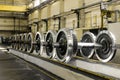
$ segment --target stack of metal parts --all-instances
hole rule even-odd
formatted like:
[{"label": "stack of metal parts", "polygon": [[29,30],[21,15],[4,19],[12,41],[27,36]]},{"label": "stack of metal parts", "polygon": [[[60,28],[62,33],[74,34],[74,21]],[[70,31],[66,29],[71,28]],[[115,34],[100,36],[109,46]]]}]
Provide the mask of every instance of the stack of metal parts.
[{"label": "stack of metal parts", "polygon": [[[93,33],[89,31],[90,32],[85,32],[81,38],[81,40],[79,41],[77,41],[76,35],[74,31],[75,30],[67,29],[68,28],[60,29],[58,32],[54,31],[51,30],[46,33],[46,35],[43,35],[43,33],[37,32],[36,35],[31,34],[33,33],[28,33],[20,34],[19,36],[19,34],[12,36],[11,43],[12,41],[11,47],[14,49],[22,51],[29,53],[34,53],[35,50],[36,55],[37,55],[48,58],[57,60],[58,61],[62,62],[67,63],[74,57],[79,55],[79,57],[82,57],[86,59],[92,58],[93,59],[97,59],[102,62],[108,62],[112,60],[112,62],[116,63],[120,63],[119,56],[119,52],[118,54],[119,48],[119,38],[117,35],[119,34],[119,30],[117,33],[115,30],[118,30],[119,27],[118,27],[120,23],[114,23],[116,24],[111,24],[109,26],[108,30],[101,30],[97,35],[97,36]],[[113,30],[113,27],[114,25],[116,26]],[[33,37],[34,36],[36,37]]]}]

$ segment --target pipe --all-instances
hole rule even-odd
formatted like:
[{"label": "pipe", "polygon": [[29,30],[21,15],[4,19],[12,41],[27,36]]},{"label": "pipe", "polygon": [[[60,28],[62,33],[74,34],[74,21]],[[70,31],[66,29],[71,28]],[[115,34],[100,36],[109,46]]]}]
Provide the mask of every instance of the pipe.
[{"label": "pipe", "polygon": [[20,27],[21,27],[20,22],[20,17],[19,20],[19,34],[21,32]]},{"label": "pipe", "polygon": [[42,46],[47,46],[48,44],[48,42],[44,42],[43,41]]},{"label": "pipe", "polygon": [[15,16],[14,19],[14,35],[16,33],[15,28]]},{"label": "pipe", "polygon": [[77,16],[77,28],[81,27],[80,26],[80,14],[78,10],[75,11],[75,12]]},{"label": "pipe", "polygon": [[61,45],[58,43],[53,43],[53,47],[56,48],[57,48]]},{"label": "pipe", "polygon": [[58,17],[59,23],[58,30],[62,29],[61,28],[61,17]]},{"label": "pipe", "polygon": [[94,48],[98,48],[102,47],[102,45],[95,43],[88,43],[82,42],[78,42],[78,48],[80,49],[82,47]]}]

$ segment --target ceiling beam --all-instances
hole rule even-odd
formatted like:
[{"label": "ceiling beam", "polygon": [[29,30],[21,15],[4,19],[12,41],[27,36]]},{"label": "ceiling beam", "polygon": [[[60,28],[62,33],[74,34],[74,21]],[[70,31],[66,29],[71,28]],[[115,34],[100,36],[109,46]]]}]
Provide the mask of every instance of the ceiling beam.
[{"label": "ceiling beam", "polygon": [[26,12],[27,10],[26,6],[17,6],[5,5],[0,5],[0,11],[13,12]]}]

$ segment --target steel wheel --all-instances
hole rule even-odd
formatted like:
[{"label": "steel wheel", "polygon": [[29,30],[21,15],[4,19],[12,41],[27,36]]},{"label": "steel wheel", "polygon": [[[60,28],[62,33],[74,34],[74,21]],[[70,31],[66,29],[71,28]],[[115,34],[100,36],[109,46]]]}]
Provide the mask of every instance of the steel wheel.
[{"label": "steel wheel", "polygon": [[51,30],[47,32],[45,39],[45,41],[47,44],[45,47],[47,56],[49,57],[47,58],[54,58],[55,57],[55,53],[53,52],[54,50],[53,44],[55,41],[56,36],[56,32]]},{"label": "steel wheel", "polygon": [[33,34],[31,33],[29,33],[27,37],[27,51],[28,53],[32,53],[34,49],[33,44]]},{"label": "steel wheel", "polygon": [[76,54],[77,48],[77,43],[76,38],[74,34],[73,30],[67,29],[63,29],[59,30],[59,31],[57,35],[56,42],[56,43],[60,44],[58,45],[60,46],[55,49],[57,58],[60,62],[69,62],[74,55]]},{"label": "steel wheel", "polygon": [[44,38],[43,34],[42,34],[39,32],[37,32],[35,37],[35,41],[36,45],[35,43],[35,49],[36,53],[40,54],[41,56],[43,52],[43,46],[41,45],[43,41],[44,43]]},{"label": "steel wheel", "polygon": [[97,43],[102,45],[102,47],[98,49],[96,49],[96,55],[99,60],[103,62],[108,62],[109,61],[114,57],[116,50],[116,49],[112,47],[115,46],[115,37],[114,36],[111,32],[107,31],[101,31],[98,35],[96,40],[96,44]]},{"label": "steel wheel", "polygon": [[[83,56],[85,58],[90,58],[94,55],[95,51],[95,49],[93,48],[85,47],[81,47],[80,50],[81,56]],[[96,38],[94,34],[90,32],[85,32],[87,33],[84,33],[81,39],[81,42],[90,43],[95,43]]]}]

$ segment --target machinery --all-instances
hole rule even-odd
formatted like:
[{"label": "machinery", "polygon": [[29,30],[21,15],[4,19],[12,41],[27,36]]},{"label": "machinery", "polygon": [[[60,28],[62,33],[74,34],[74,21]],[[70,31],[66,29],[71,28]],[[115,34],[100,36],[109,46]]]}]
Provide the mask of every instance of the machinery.
[{"label": "machinery", "polygon": [[[58,32],[51,30],[48,31],[45,36],[40,32],[37,32],[35,36],[33,33],[27,33],[14,35],[12,38],[12,48],[19,50],[26,51],[28,52],[26,53],[33,53],[34,49],[38,56],[39,55],[45,57],[44,55],[46,55],[47,58],[57,59],[58,61],[68,63],[73,57],[77,56],[79,56],[75,54],[80,54],[79,58],[80,57],[84,57],[86,59],[92,58],[95,59],[94,56],[100,61],[103,62],[108,62],[111,60],[116,63],[118,63],[120,62],[118,58],[119,57],[118,51],[120,42],[119,37],[118,35],[120,34],[118,30],[119,30],[119,26],[120,24],[119,22],[113,23],[107,20],[114,11],[109,11],[106,6],[108,3],[109,2],[104,3],[104,4],[100,2],[101,14],[101,27],[99,28],[94,29],[90,29],[84,32],[83,33],[82,37],[80,39],[79,43],[76,37],[76,32],[75,34],[74,30],[66,28],[60,29]],[[104,16],[108,22],[108,25],[105,27],[103,26],[104,22]],[[91,4],[90,7],[92,6]],[[78,8],[77,11],[79,10]],[[77,52],[79,51],[80,53]],[[113,27],[114,25],[114,29]],[[117,59],[116,57],[117,55]],[[96,32],[98,33],[95,33]],[[113,59],[114,58],[116,59]]]}]

